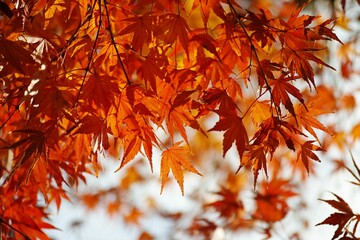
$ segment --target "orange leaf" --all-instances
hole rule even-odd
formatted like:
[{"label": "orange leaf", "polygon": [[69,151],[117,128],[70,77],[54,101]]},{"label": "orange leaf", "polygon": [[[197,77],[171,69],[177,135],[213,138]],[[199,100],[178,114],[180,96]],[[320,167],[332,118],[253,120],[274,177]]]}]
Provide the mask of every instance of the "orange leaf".
[{"label": "orange leaf", "polygon": [[133,49],[136,51],[138,51],[142,49],[143,44],[148,43],[151,39],[152,31],[154,30],[154,26],[153,24],[156,16],[151,16],[151,12],[148,12],[141,16],[138,16],[125,19],[122,21],[130,22],[130,24],[126,25],[126,27],[120,31],[119,35],[133,34],[132,40],[131,44]]},{"label": "orange leaf", "polygon": [[186,20],[184,18],[177,14],[171,13],[168,14],[164,14],[160,19],[160,27],[159,25],[160,31],[155,33],[157,34],[166,32],[165,33],[165,42],[169,44],[173,44],[177,39],[178,38],[186,53],[188,54],[188,47],[189,43],[188,32],[190,32],[191,31],[188,25]]},{"label": "orange leaf", "polygon": [[120,93],[117,83],[111,81],[112,78],[105,76],[97,76],[91,75],[88,79],[84,85],[83,90],[81,98],[89,102],[94,104],[98,107],[105,110],[106,114],[114,100],[115,95]]},{"label": "orange leaf", "polygon": [[256,101],[251,108],[251,117],[253,122],[255,126],[259,126],[262,122],[271,117],[271,107],[269,103],[269,101]]},{"label": "orange leaf", "polygon": [[170,168],[174,176],[177,181],[183,196],[184,194],[184,189],[183,185],[184,179],[183,172],[182,168],[183,168],[189,171],[197,174],[201,176],[201,174],[194,168],[192,164],[188,158],[189,153],[190,153],[188,148],[180,145],[181,142],[176,142],[173,146],[166,150],[162,152],[161,165],[161,179],[162,183],[161,188],[161,193],[163,190],[163,188],[168,178]]},{"label": "orange leaf", "polygon": [[193,36],[191,39],[191,41],[196,41],[204,48],[210,52],[220,61],[221,61],[221,59],[216,49],[216,45],[218,45],[217,43],[210,35],[206,34],[200,34]]},{"label": "orange leaf", "polygon": [[264,150],[264,148],[256,145],[252,145],[251,147],[252,147],[250,151],[245,154],[241,160],[241,163],[239,169],[239,171],[241,167],[245,165],[252,165],[252,167],[254,178],[254,190],[255,188],[259,172],[262,168],[264,170],[266,177],[268,177],[267,168],[267,161],[266,156]]},{"label": "orange leaf", "polygon": [[142,64],[142,68],[141,69],[145,83],[146,88],[150,83],[150,87],[155,91],[157,91],[157,78],[162,80],[166,78],[165,77],[166,72],[163,67],[169,64],[167,58],[165,58],[156,50],[151,49],[150,53],[146,56],[145,60]]},{"label": "orange leaf", "polygon": [[85,206],[89,208],[89,209],[93,209],[98,205],[100,196],[97,194],[85,194],[81,196],[81,200],[84,202]]},{"label": "orange leaf", "polygon": [[287,199],[296,195],[289,187],[289,182],[286,180],[273,180],[268,183],[264,183],[262,192],[257,193],[256,199],[257,209],[255,215],[256,216],[269,223],[279,221],[285,217],[289,209],[287,202]]},{"label": "orange leaf", "polygon": [[[135,131],[127,133],[124,139],[124,154],[121,163],[119,167],[115,172],[118,171],[133,159],[139,152],[141,148],[141,143],[142,141],[139,136],[139,132],[138,131]],[[151,159],[149,159],[151,166],[151,170],[152,168]]]},{"label": "orange leaf", "polygon": [[297,115],[297,120],[300,126],[303,126],[311,135],[315,137],[318,142],[319,140],[315,131],[314,132],[314,128],[319,129],[327,133],[332,135],[334,133],[331,131],[323,125],[320,121],[315,118],[316,116],[322,114],[317,111],[316,107],[313,106],[312,102],[311,101],[308,105],[308,109],[303,105],[299,106],[295,111]]},{"label": "orange leaf", "polygon": [[139,221],[143,214],[140,210],[136,208],[132,208],[129,213],[124,216],[124,220],[128,223],[131,223],[135,225],[139,225]]},{"label": "orange leaf", "polygon": [[92,134],[92,147],[94,153],[98,150],[107,150],[110,146],[107,133],[107,125],[106,121],[102,120],[96,116],[94,115],[88,115],[84,117],[83,117],[80,122],[80,126],[75,133],[76,134],[83,133],[88,134]]},{"label": "orange leaf", "polygon": [[234,191],[222,186],[219,192],[214,193],[220,197],[220,199],[219,200],[206,204],[205,207],[209,207],[213,208],[219,213],[222,218],[226,219],[226,221],[230,223],[232,221],[239,221],[239,219],[244,220],[242,219],[241,219],[244,212],[244,207],[243,203],[239,198],[239,193],[238,191]]},{"label": "orange leaf", "polygon": [[[29,136],[18,141],[11,145],[5,148],[17,148],[21,146],[24,150],[24,152],[20,160],[14,168],[10,176],[12,176],[23,167],[23,171],[26,171],[26,174],[20,174],[19,179],[17,179],[17,186],[24,180],[28,181],[31,173],[39,159],[44,155],[45,155],[46,143],[45,133],[39,130],[27,129],[23,129],[12,132],[18,132],[24,134],[28,134]],[[31,157],[32,155],[33,157],[32,161],[28,161]]]}]

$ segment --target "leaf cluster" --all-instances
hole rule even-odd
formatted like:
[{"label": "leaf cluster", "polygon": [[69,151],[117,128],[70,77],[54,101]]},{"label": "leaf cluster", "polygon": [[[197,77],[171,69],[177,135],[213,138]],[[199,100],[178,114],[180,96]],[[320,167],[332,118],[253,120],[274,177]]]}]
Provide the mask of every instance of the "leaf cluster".
[{"label": "leaf cluster", "polygon": [[[265,173],[265,178],[280,171],[280,166],[268,171],[269,162],[277,162],[284,150],[294,155],[286,159],[296,172],[310,173],[313,161],[321,161],[315,152],[324,150],[316,130],[331,133],[316,117],[324,113],[305,92],[316,87],[315,75],[325,67],[333,69],[326,61],[327,48],[325,43],[332,40],[342,43],[333,31],[334,18],[325,19],[301,13],[307,4],[295,7],[294,11],[283,16],[274,14],[266,7],[244,8],[233,0],[210,1],[194,0],[187,1],[113,0],[69,0],[36,1],[1,1],[0,11],[4,13],[0,23],[0,158],[0,190],[1,194],[0,215],[3,237],[48,239],[42,229],[52,227],[47,220],[46,206],[54,201],[59,209],[63,199],[70,199],[65,187],[76,187],[81,181],[86,182],[85,174],[99,175],[102,169],[98,159],[110,157],[119,160],[119,171],[141,159],[146,159],[151,172],[159,168],[162,193],[171,172],[184,196],[184,170],[200,175],[206,175],[198,166],[207,165],[195,157],[206,150],[197,151],[191,130],[201,135],[209,144],[216,140],[212,132],[224,132],[221,139],[224,158],[235,142],[239,169],[245,168],[251,171],[254,177],[253,185],[255,190],[261,172]],[[270,223],[282,220],[288,212],[287,199],[296,194],[287,188],[288,180],[271,181],[255,198],[258,209],[253,215],[256,219]],[[220,216],[229,219],[238,217],[240,204],[232,191],[223,188],[217,193],[223,200],[205,205],[220,212]],[[211,221],[201,220],[191,228],[214,229]],[[153,163],[154,151],[161,151],[159,167]],[[39,191],[47,204],[42,208],[37,205]],[[83,201],[96,204],[98,198],[96,194]],[[140,215],[134,207],[134,214],[130,214],[129,221],[134,221]],[[294,167],[300,158],[303,165],[302,169]],[[241,226],[238,221],[232,227]]]}]

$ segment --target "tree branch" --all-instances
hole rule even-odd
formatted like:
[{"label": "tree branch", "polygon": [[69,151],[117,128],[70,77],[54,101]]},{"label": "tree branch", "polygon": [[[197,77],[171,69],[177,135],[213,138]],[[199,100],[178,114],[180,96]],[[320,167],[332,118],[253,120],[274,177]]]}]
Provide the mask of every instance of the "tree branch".
[{"label": "tree branch", "polygon": [[110,34],[111,42],[115,49],[117,58],[120,63],[122,69],[125,75],[127,83],[127,85],[131,85],[131,82],[124,65],[118,50],[111,27],[110,17],[109,14],[106,0],[104,0],[104,5],[106,13],[107,18],[108,28]]},{"label": "tree branch", "polygon": [[[31,238],[24,233],[19,230],[15,228],[11,225],[6,222],[0,217],[0,228],[2,224],[3,224],[9,228],[23,236],[26,240],[30,240]],[[0,232],[0,234],[3,234],[1,232]],[[2,235],[1,235],[0,235],[1,238]]]},{"label": "tree branch", "polygon": [[[252,54],[253,52],[257,63],[260,70],[261,75],[263,78],[266,86],[266,90],[269,91],[270,96],[271,100],[271,103],[273,103],[273,97],[272,90],[268,82],[265,74],[260,62],[260,59],[253,43],[251,37],[247,31],[243,22],[241,19],[241,17],[236,11],[234,7],[229,0],[226,2],[229,2],[228,3],[232,12],[236,15],[237,19],[238,22],[245,35],[249,42]],[[279,109],[275,106],[275,110],[276,110],[278,116],[281,116]]]},{"label": "tree branch", "polygon": [[[100,30],[102,22],[101,14],[100,13],[99,15],[99,19],[97,31],[96,33],[94,42],[93,47],[90,54],[88,63],[85,69],[85,71],[82,82],[77,94],[75,101],[73,105],[73,109],[77,105],[81,92],[84,85],[87,74],[89,72],[91,63],[92,61],[93,55],[96,49],[97,42],[99,37]],[[101,13],[101,5],[100,0],[98,0],[99,12]]]}]

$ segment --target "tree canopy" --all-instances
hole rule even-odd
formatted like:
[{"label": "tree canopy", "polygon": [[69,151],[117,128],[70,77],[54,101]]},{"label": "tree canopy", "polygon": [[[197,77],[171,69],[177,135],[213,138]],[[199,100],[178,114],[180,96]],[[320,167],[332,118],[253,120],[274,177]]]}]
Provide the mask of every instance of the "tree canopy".
[{"label": "tree canopy", "polygon": [[[166,190],[176,182],[182,195],[187,196],[186,179],[201,181],[211,174],[217,175],[215,188],[192,190],[190,198],[200,205],[199,214],[191,217],[182,231],[189,236],[207,239],[220,227],[232,232],[244,230],[257,231],[268,237],[272,236],[274,227],[285,218],[290,211],[302,211],[304,205],[290,206],[289,199],[301,199],[298,188],[307,181],[309,175],[316,175],[320,165],[332,164],[335,172],[346,171],[356,185],[360,185],[360,172],[356,157],[346,154],[356,146],[356,141],[360,136],[360,120],[349,122],[346,117],[356,113],[356,92],[353,77],[360,74],[354,60],[359,54],[358,43],[359,1],[307,1],[165,0],[50,0],[7,0],[0,2],[0,101],[0,231],[3,239],[50,239],[45,230],[57,227],[48,219],[50,203],[60,208],[64,200],[70,200],[69,192],[85,181],[87,173],[101,177],[102,161],[118,161],[116,174],[125,173],[119,185],[93,193],[79,194],[78,200],[91,209],[102,203],[110,214],[119,214],[126,222],[138,224],[138,219],[146,216],[146,211],[162,211],[150,201],[142,208],[123,201],[133,185],[146,185],[146,180],[158,178],[159,194],[169,194]],[[335,193],[333,200],[321,200],[338,210],[318,224],[337,225],[332,239],[356,239],[359,217],[342,197]],[[180,221],[188,216],[181,212],[161,216],[171,221]],[[246,190],[254,193],[246,199],[254,206],[248,209],[244,204]],[[143,230],[138,239],[152,239],[151,233]],[[315,11],[320,6],[327,6],[327,11]],[[288,237],[302,236],[300,230]],[[342,158],[329,154],[336,150]],[[121,212],[125,204],[130,213]],[[216,217],[209,217],[206,213],[217,213]]]}]

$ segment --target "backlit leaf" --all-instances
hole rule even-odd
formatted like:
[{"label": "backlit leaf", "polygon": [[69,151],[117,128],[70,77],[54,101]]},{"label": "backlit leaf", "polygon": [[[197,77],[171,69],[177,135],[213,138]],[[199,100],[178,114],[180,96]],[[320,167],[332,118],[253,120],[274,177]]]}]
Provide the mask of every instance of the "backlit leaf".
[{"label": "backlit leaf", "polygon": [[190,162],[189,157],[190,153],[188,148],[180,145],[181,142],[177,142],[171,147],[163,151],[161,159],[161,192],[162,192],[169,175],[170,169],[177,182],[184,196],[184,188],[183,184],[184,182],[184,178],[183,169],[201,175],[194,167],[192,163]]}]

